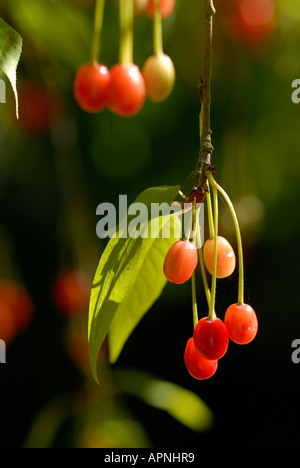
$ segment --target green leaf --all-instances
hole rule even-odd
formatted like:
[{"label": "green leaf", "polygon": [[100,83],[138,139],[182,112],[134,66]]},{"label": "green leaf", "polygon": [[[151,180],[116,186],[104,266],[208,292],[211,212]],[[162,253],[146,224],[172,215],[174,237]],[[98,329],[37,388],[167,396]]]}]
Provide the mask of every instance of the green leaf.
[{"label": "green leaf", "polygon": [[10,82],[14,92],[16,103],[16,115],[19,119],[18,106],[18,96],[16,83],[17,79],[16,74],[17,67],[21,56],[22,50],[22,39],[19,33],[16,31],[9,25],[0,18],[0,70],[6,75]]},{"label": "green leaf", "polygon": [[209,429],[213,423],[213,414],[205,402],[197,395],[191,391],[173,383],[158,379],[153,376],[146,373],[130,369],[123,369],[114,371],[114,376],[117,384],[124,393],[138,398],[151,406],[166,412],[182,424],[194,431],[204,431]]},{"label": "green leaf", "polygon": [[[163,261],[167,251],[174,241],[175,237],[165,238],[159,237],[163,226],[170,222],[170,215],[160,216],[160,226],[155,222],[156,230],[151,237],[146,238],[138,237],[133,239],[132,234],[125,238],[111,238],[102,255],[94,280],[91,295],[89,313],[89,345],[91,369],[95,379],[98,383],[97,368],[97,358],[99,350],[107,334],[109,333],[109,358],[112,363],[116,361],[128,337],[141,319],[161,293],[166,281],[163,272]],[[177,197],[179,186],[171,187],[156,187],[148,189],[141,193],[134,203],[143,203],[151,215],[151,203],[170,203]],[[146,227],[150,228],[151,217],[149,215]],[[130,227],[132,218],[128,217],[128,226]]]}]

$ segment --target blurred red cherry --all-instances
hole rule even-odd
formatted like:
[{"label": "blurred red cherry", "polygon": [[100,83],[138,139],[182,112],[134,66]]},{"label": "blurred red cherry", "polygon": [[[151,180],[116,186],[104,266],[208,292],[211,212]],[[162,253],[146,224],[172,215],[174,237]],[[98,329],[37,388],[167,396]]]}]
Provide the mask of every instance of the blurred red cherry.
[{"label": "blurred red cherry", "polygon": [[74,96],[80,108],[87,112],[94,113],[102,111],[107,106],[108,92],[110,81],[110,73],[107,67],[102,64],[83,63],[78,69],[74,80],[74,84],[73,88]]},{"label": "blurred red cherry", "polygon": [[[175,9],[176,5],[176,0],[160,0],[159,3],[161,15],[162,19],[165,19],[171,16]],[[155,14],[155,0],[148,0],[148,3],[146,9],[146,13],[150,18],[154,18]]]},{"label": "blurred red cherry", "polygon": [[225,2],[221,2],[216,6],[219,10],[221,19],[225,29],[229,36],[238,41],[250,45],[255,45],[260,44],[268,40],[274,31],[277,21],[274,0],[228,0]]},{"label": "blurred red cherry", "polygon": [[9,308],[3,304],[0,303],[0,339],[4,341],[6,345],[8,345],[12,342],[15,337],[17,333],[16,325],[14,319],[14,318]]},{"label": "blurred red cherry", "polygon": [[34,309],[33,302],[30,295],[27,291],[24,286],[8,280],[0,280],[0,339],[4,340],[7,345],[16,337],[14,336],[23,331],[28,327],[32,320]]},{"label": "blurred red cherry", "polygon": [[8,309],[9,310],[15,324],[16,330],[20,332],[27,328],[31,321],[33,316],[33,312],[34,308],[32,300],[30,295],[27,291],[24,286],[7,280],[0,280],[0,305]]},{"label": "blurred red cherry", "polygon": [[19,115],[18,126],[24,131],[33,134],[40,134],[48,131],[52,124],[62,113],[62,103],[60,98],[57,93],[47,88],[41,82],[32,82],[28,83],[22,83],[19,87],[18,93],[19,95]]},{"label": "blurred red cherry", "polygon": [[68,270],[60,273],[54,282],[53,293],[55,303],[59,311],[68,316],[75,316],[87,312],[89,304],[90,294],[92,283],[91,278],[84,271]]}]

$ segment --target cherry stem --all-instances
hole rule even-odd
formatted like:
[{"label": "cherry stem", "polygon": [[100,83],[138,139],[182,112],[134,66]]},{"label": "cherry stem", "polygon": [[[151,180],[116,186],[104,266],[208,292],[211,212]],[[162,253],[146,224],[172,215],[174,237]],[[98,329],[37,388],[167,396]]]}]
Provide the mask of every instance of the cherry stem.
[{"label": "cherry stem", "polygon": [[196,235],[198,226],[198,222],[199,209],[197,209],[197,202],[196,197],[193,201],[192,208],[192,242],[195,246],[196,239]]},{"label": "cherry stem", "polygon": [[[209,189],[209,185],[206,180],[207,189],[208,189],[206,196],[207,196],[208,221],[209,229],[209,236],[211,240],[215,237],[214,234],[213,217],[212,213],[211,198]],[[203,107],[202,105],[199,118],[200,138],[201,139],[203,131]]]},{"label": "cherry stem", "polygon": [[215,237],[214,248],[214,256],[212,276],[211,285],[211,294],[210,303],[209,307],[208,320],[212,320],[216,318],[215,307],[216,290],[217,276],[217,248],[218,226],[218,192],[216,186],[212,185],[213,196],[214,210],[214,233]]},{"label": "cherry stem", "polygon": [[210,188],[208,183],[207,186],[208,191],[206,196],[207,198],[207,204],[208,216],[209,234],[209,238],[211,239],[215,239],[214,224],[213,216],[212,203],[211,201]]},{"label": "cherry stem", "polygon": [[153,46],[154,50],[154,54],[158,56],[163,54],[163,41],[162,24],[162,20],[160,8],[160,0],[155,0],[155,12],[153,24],[154,30],[153,29],[154,39],[154,44]]},{"label": "cherry stem", "polygon": [[200,151],[202,155],[202,160],[204,159],[210,165],[210,156],[212,151],[211,142],[210,114],[211,98],[211,85],[212,63],[212,47],[213,25],[213,16],[215,12],[213,0],[205,0],[206,12],[205,41],[205,48],[202,77],[203,83],[203,97],[202,112],[203,110],[202,119],[202,127],[200,145]]},{"label": "cherry stem", "polygon": [[93,36],[91,50],[91,62],[93,65],[97,65],[99,60],[100,55],[101,43],[101,39],[103,23],[104,12],[105,0],[96,0],[95,12],[94,17],[94,23]]},{"label": "cherry stem", "polygon": [[196,287],[195,270],[192,275],[191,282],[192,280],[192,302],[193,318],[193,322],[194,330],[198,322],[198,313],[197,302],[196,291]]},{"label": "cherry stem", "polygon": [[119,61],[121,65],[128,65],[133,63],[133,27],[134,9],[134,5],[133,0],[119,0],[119,11],[120,33],[120,42],[119,57]]},{"label": "cherry stem", "polygon": [[[198,222],[199,212],[201,208],[201,205],[198,209],[197,206],[197,200],[196,197],[193,201],[192,208],[192,237],[193,235],[192,241],[195,246],[196,240],[200,241],[198,240],[200,236]],[[194,328],[195,328],[198,322],[198,311],[197,304],[196,287],[196,283],[195,272],[194,270],[192,277],[192,296],[193,318],[193,322]]]},{"label": "cherry stem", "polygon": [[197,233],[197,241],[199,246],[198,251],[199,262],[200,266],[202,279],[203,281],[204,289],[206,296],[208,305],[210,304],[211,296],[211,295],[207,279],[204,260],[203,255],[203,250],[201,246],[201,243],[200,232],[198,228]]},{"label": "cherry stem", "polygon": [[191,227],[189,222],[188,227],[189,228],[183,239],[184,240],[189,242],[192,234],[193,238],[192,236],[192,241],[195,245],[195,239],[197,227],[198,213],[196,210],[196,199],[194,199],[192,203],[188,203],[188,207],[186,207],[182,210],[173,214],[175,216],[188,213],[191,209],[192,211],[192,216]]},{"label": "cherry stem", "polygon": [[232,216],[236,234],[238,252],[239,268],[238,291],[238,304],[243,306],[244,302],[244,275],[243,254],[242,241],[240,229],[238,219],[233,205],[230,198],[226,192],[215,180],[211,173],[209,173],[208,178],[210,183],[215,190],[219,191],[226,202],[229,208],[231,215]]}]

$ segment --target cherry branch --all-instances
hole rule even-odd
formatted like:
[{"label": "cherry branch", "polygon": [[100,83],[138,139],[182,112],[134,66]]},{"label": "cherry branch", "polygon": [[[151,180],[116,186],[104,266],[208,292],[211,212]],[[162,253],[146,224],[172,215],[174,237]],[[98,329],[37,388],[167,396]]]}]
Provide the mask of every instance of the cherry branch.
[{"label": "cherry branch", "polygon": [[204,191],[207,184],[206,170],[211,166],[211,156],[213,149],[211,138],[210,108],[211,106],[211,86],[212,64],[212,49],[213,27],[213,17],[216,11],[213,4],[213,0],[204,0],[205,6],[205,31],[204,52],[203,69],[201,81],[201,100],[202,102],[199,120],[200,126],[200,144],[199,157],[196,170],[196,174],[195,187],[202,187]]}]

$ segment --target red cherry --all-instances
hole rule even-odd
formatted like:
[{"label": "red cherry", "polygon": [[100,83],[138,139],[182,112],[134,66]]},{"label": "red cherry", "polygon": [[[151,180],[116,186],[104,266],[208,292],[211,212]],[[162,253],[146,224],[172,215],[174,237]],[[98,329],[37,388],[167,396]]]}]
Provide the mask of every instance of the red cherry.
[{"label": "red cherry", "polygon": [[185,364],[188,371],[193,378],[200,380],[204,380],[209,378],[214,375],[217,369],[218,365],[218,360],[210,360],[206,359],[199,354],[195,346],[193,338],[190,338],[187,343],[185,350],[184,357]]},{"label": "red cherry", "polygon": [[[164,19],[168,18],[174,11],[176,4],[176,0],[160,0],[160,7],[161,17]],[[146,13],[150,18],[154,18],[155,12],[155,0],[148,0],[148,4],[146,8]]]},{"label": "red cherry", "polygon": [[91,113],[99,112],[105,108],[107,104],[108,90],[110,79],[110,74],[108,69],[105,65],[101,64],[94,65],[90,63],[84,63],[78,70],[74,82],[74,96],[79,106],[84,110]]},{"label": "red cherry", "polygon": [[197,324],[194,331],[194,343],[197,350],[204,358],[211,360],[218,360],[224,356],[227,351],[229,342],[228,334],[225,325],[221,319],[217,318],[208,321],[207,317],[203,317]]},{"label": "red cherry", "polygon": [[181,284],[185,282],[190,279],[197,265],[198,261],[198,254],[196,246],[192,243],[188,241],[176,241],[171,247],[167,253],[164,261],[163,270],[166,277],[170,282],[177,284]]},{"label": "red cherry", "polygon": [[53,292],[55,304],[61,312],[69,316],[78,315],[87,311],[89,304],[90,294],[92,282],[89,276],[85,273],[81,271],[76,271],[71,270],[67,271],[64,271],[58,275],[54,283]]},{"label": "red cherry", "polygon": [[10,344],[13,340],[17,334],[17,330],[14,318],[9,307],[4,304],[0,303],[0,339],[4,341],[6,345]]},{"label": "red cherry", "polygon": [[[233,2],[220,4],[221,12],[221,16],[228,34],[238,41],[242,41],[247,44],[252,45],[263,43],[270,37],[274,30],[276,25],[276,14],[274,0],[233,0]],[[224,14],[221,10],[224,9]]]},{"label": "red cherry", "polygon": [[230,339],[238,344],[247,344],[251,342],[255,337],[257,333],[258,327],[258,321],[255,312],[251,306],[247,304],[233,304],[229,306],[226,312],[224,321]]},{"label": "red cherry", "polygon": [[26,329],[31,321],[33,316],[33,312],[34,306],[31,297],[27,291],[23,286],[8,280],[2,280],[0,283],[0,306],[8,310],[13,320],[16,331],[20,332]]},{"label": "red cherry", "polygon": [[[233,272],[235,268],[236,262],[235,254],[229,242],[224,238],[218,235],[217,240],[217,278],[224,278],[230,276]],[[205,243],[203,249],[204,260],[206,267],[210,274],[214,273],[213,272],[214,252],[215,239],[208,239]]]},{"label": "red cherry", "polygon": [[63,105],[59,95],[51,89],[47,88],[43,83],[36,81],[37,82],[24,83],[20,86],[19,93],[19,109],[20,117],[18,121],[18,125],[22,131],[32,134],[42,134],[48,131],[51,126],[63,113]]},{"label": "red cherry", "polygon": [[118,115],[125,117],[137,114],[142,108],[144,104],[146,96],[146,86],[142,75],[138,66],[131,64],[126,65],[116,64],[111,69],[111,80],[108,93],[108,106],[111,111]]}]

